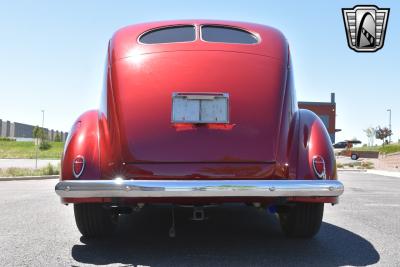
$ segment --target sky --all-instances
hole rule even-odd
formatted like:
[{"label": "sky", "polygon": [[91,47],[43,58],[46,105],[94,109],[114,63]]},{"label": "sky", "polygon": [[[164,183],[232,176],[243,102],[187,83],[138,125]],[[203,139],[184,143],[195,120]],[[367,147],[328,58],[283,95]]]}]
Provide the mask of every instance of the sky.
[{"label": "sky", "polygon": [[[292,56],[297,97],[301,101],[330,101],[330,93],[335,91],[337,106],[336,128],[343,129],[336,136],[337,141],[354,138],[367,142],[367,138],[363,130],[368,127],[387,126],[389,122],[388,108],[392,109],[392,120],[393,140],[397,141],[400,137],[400,66],[400,1],[300,1],[270,1],[153,1],[8,1],[0,0],[0,119],[38,125],[43,121],[41,109],[45,111],[45,128],[68,131],[76,118],[85,111],[98,108],[108,40],[117,29],[130,24],[164,20],[200,18],[254,22],[271,26],[281,30],[288,40]],[[348,47],[340,8],[350,8],[358,4],[375,4],[382,8],[391,8],[384,47],[376,53],[356,53]]]}]

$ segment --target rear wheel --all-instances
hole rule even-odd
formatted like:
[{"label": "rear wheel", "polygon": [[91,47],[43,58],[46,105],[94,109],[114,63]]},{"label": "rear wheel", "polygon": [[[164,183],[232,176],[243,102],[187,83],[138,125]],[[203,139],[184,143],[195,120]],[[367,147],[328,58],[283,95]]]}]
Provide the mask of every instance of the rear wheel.
[{"label": "rear wheel", "polygon": [[354,153],[352,154],[351,155],[351,159],[353,160],[357,160],[359,158],[358,154]]},{"label": "rear wheel", "polygon": [[323,216],[324,203],[297,203],[295,206],[289,207],[280,211],[278,211],[281,227],[283,231],[288,237],[301,238],[310,238],[317,234],[320,228]]},{"label": "rear wheel", "polygon": [[80,204],[74,204],[74,211],[76,224],[79,230],[84,237],[99,237],[108,235],[112,233],[115,229],[117,225],[118,218],[118,214],[112,213],[110,209],[107,209],[100,204],[94,203],[84,203]]}]

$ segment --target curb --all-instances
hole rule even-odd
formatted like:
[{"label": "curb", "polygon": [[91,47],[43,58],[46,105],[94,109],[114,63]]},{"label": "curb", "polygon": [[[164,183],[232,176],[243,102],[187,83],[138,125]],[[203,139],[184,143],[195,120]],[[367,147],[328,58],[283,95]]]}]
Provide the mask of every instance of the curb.
[{"label": "curb", "polygon": [[7,177],[0,177],[0,182],[3,181],[15,181],[32,180],[39,180],[54,179],[58,179],[59,177],[59,175],[47,175],[45,176],[25,176]]},{"label": "curb", "polygon": [[377,175],[386,176],[395,177],[400,178],[400,172],[391,171],[377,170],[369,170],[368,173]]}]

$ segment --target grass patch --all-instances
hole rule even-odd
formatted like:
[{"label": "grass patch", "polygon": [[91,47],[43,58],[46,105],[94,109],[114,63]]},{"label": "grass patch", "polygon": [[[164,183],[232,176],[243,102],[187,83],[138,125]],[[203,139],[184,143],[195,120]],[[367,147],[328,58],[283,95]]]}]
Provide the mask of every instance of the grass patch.
[{"label": "grass patch", "polygon": [[1,169],[0,167],[0,177],[7,177],[28,176],[35,176],[52,175],[56,175],[60,174],[60,164],[56,167],[49,163],[46,167],[38,168],[39,169],[25,168],[14,168],[16,167]]},{"label": "grass patch", "polygon": [[[0,158],[9,159],[17,158],[21,158],[34,159],[36,154],[36,148],[34,142],[26,142],[6,141],[0,140]],[[46,150],[42,150],[38,149],[38,159],[60,159],[63,151],[64,146],[64,142],[48,142],[51,146]]]},{"label": "grass patch", "polygon": [[389,145],[381,146],[382,145],[376,146],[369,146],[352,148],[352,150],[357,151],[378,151],[378,152],[387,154],[391,153],[400,152],[400,144],[387,144]]}]

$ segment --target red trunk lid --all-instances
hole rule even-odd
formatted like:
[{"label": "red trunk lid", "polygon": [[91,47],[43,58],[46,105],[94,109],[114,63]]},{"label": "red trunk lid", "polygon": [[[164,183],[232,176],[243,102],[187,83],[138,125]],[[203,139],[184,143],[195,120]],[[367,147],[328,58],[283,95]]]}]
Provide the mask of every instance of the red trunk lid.
[{"label": "red trunk lid", "polygon": [[[167,162],[171,163],[200,162],[275,162],[286,74],[286,68],[281,60],[271,57],[238,52],[218,51],[170,51],[165,52],[145,54],[118,60],[112,65],[112,82],[122,144],[122,158],[126,163],[151,162]],[[184,93],[199,93],[216,92],[229,94],[229,125],[202,125],[198,126],[188,125],[181,126],[171,123],[172,95],[177,92]]]}]

